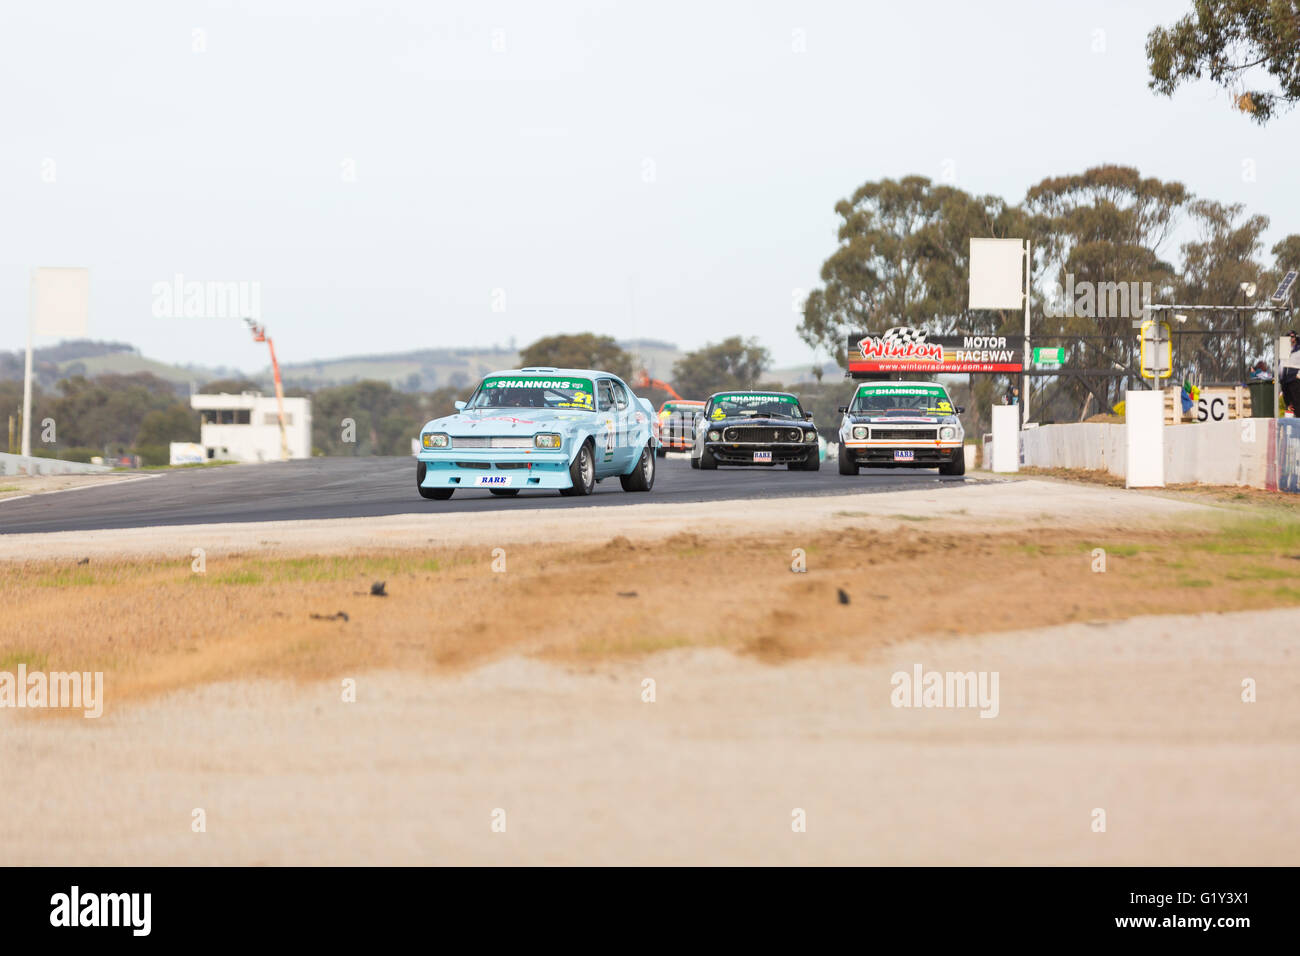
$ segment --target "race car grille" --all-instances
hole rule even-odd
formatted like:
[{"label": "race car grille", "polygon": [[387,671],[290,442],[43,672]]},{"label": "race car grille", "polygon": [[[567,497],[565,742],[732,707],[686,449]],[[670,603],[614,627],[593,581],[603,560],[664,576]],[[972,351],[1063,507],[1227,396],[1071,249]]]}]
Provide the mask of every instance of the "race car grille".
[{"label": "race car grille", "polygon": [[493,465],[489,462],[471,462],[459,461],[455,463],[457,467],[468,469],[490,470]]},{"label": "race car grille", "polygon": [[755,426],[736,426],[723,429],[723,442],[746,442],[761,443],[784,442],[797,442],[803,440],[802,430]]},{"label": "race car grille", "polygon": [[485,449],[489,448],[506,449],[531,448],[534,442],[532,437],[522,436],[491,436],[456,437],[452,436],[452,447],[464,449]]},{"label": "race car grille", "polygon": [[937,429],[921,429],[871,428],[870,433],[871,439],[882,440],[935,440],[937,436]]}]

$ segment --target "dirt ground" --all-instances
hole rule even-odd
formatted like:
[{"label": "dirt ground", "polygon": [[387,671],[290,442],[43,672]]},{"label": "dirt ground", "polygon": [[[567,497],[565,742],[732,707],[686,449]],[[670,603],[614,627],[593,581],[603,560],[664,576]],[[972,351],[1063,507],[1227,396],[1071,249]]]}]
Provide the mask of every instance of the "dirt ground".
[{"label": "dirt ground", "polygon": [[[189,529],[9,537],[0,560],[0,670],[103,670],[105,714],[0,709],[0,863],[964,863],[1295,864],[1300,779],[1300,513],[1224,498],[1149,494],[1035,479],[930,491],[709,505],[643,505],[559,514],[536,511]],[[1000,674],[998,716],[985,720],[973,709],[891,707],[891,675],[917,668]],[[1257,702],[1242,702],[1243,681],[1257,682]],[[205,811],[206,833],[190,829],[194,809]],[[806,814],[807,832],[791,831],[796,810]],[[491,830],[496,810],[505,812],[506,833]],[[1106,832],[1093,832],[1095,810],[1107,815]]]},{"label": "dirt ground", "polygon": [[[479,668],[429,674],[390,671],[358,673],[355,704],[342,702],[342,679],[308,683],[244,681],[204,685],[86,720],[17,720],[0,713],[0,764],[7,768],[0,815],[0,864],[1028,864],[1293,865],[1300,856],[1300,652],[1290,610],[1221,616],[1148,618],[1103,625],[1083,623],[976,638],[899,639],[854,663],[815,658],[775,665],[720,650],[674,650],[632,659],[553,663],[513,655]],[[893,708],[891,675],[921,665],[928,669],[998,672],[999,716],[984,720],[972,709]],[[1246,678],[1258,681],[1258,702],[1240,701]],[[203,810],[205,832],[194,832],[194,810]],[[793,832],[797,810],[804,813],[806,832]],[[644,702],[647,678],[654,681],[655,701]]]}]

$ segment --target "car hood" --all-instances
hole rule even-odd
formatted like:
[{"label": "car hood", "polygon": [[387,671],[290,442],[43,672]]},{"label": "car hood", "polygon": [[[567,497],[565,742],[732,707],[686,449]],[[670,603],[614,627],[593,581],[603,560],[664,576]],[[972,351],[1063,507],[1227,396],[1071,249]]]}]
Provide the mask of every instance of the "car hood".
[{"label": "car hood", "polygon": [[729,427],[740,425],[753,425],[766,427],[793,428],[814,427],[814,422],[802,419],[756,418],[747,416],[722,419],[710,419],[706,421],[709,428]]},{"label": "car hood", "polygon": [[494,409],[468,410],[430,421],[423,427],[422,431],[441,431],[453,436],[493,436],[532,435],[540,431],[559,430],[593,420],[597,413],[570,409]]},{"label": "car hood", "polygon": [[959,418],[947,415],[941,416],[909,415],[905,416],[888,415],[851,414],[847,416],[851,424],[923,424],[927,425],[946,424],[959,424]]}]

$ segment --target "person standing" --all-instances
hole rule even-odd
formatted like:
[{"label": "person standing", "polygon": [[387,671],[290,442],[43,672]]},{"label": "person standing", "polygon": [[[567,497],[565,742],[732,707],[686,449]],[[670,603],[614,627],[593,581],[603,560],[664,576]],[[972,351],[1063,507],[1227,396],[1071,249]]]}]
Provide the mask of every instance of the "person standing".
[{"label": "person standing", "polygon": [[1288,332],[1290,343],[1290,355],[1287,361],[1283,363],[1280,378],[1280,382],[1284,405],[1288,415],[1294,416],[1300,405],[1300,368],[1296,367],[1300,362],[1300,357],[1296,353],[1300,351],[1300,344],[1296,331],[1292,330]]}]

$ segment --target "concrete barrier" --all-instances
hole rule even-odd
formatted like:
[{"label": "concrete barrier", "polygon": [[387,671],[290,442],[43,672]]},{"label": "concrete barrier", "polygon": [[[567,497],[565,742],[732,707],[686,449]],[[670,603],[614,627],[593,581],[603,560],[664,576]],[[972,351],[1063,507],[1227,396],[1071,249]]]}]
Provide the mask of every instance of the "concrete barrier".
[{"label": "concrete barrier", "polygon": [[[1202,484],[1244,486],[1259,488],[1277,487],[1276,463],[1296,459],[1296,490],[1300,490],[1300,419],[1282,435],[1275,431],[1275,419],[1242,419],[1164,427],[1164,481],[1169,484]],[[1123,424],[1086,423],[1062,425],[1047,425],[1021,432],[1025,466],[1101,471],[1120,477],[1127,477],[1127,426]]]},{"label": "concrete barrier", "polygon": [[104,473],[112,470],[109,466],[67,461],[56,459],[0,453],[0,473],[7,475],[42,475]]}]

